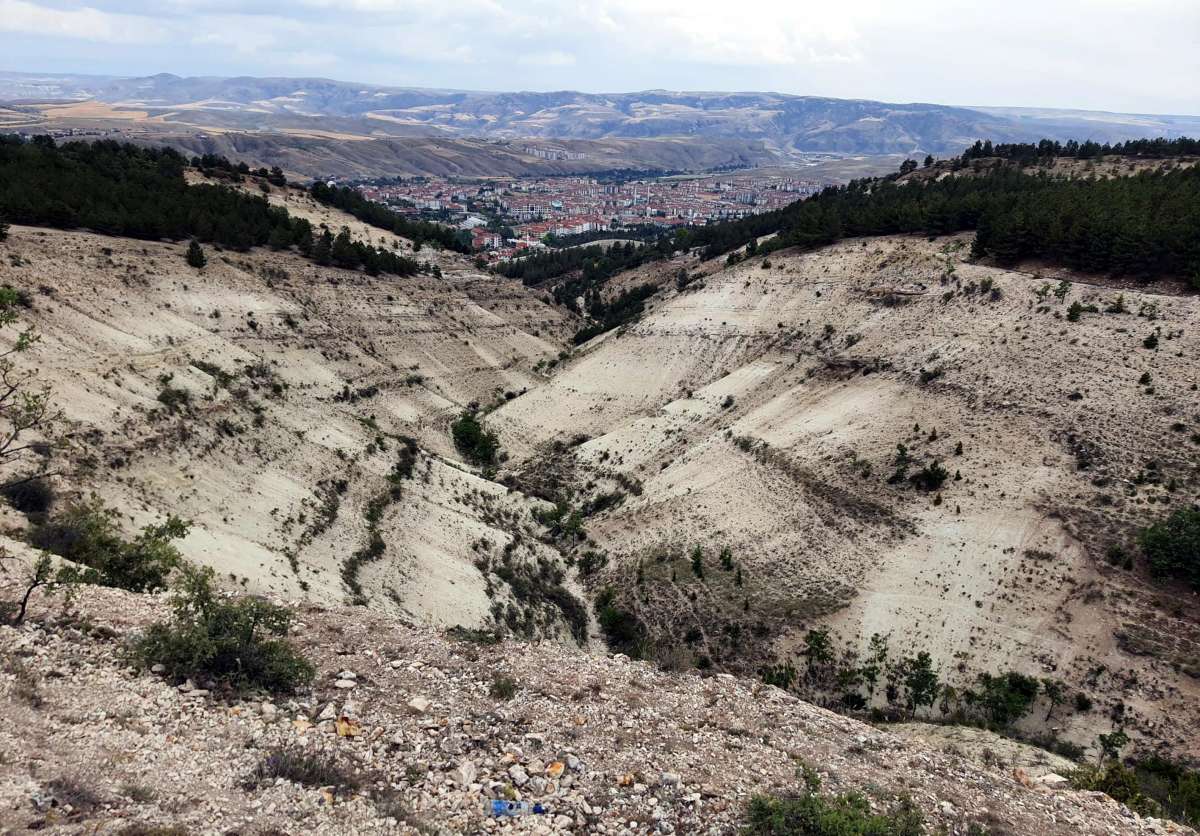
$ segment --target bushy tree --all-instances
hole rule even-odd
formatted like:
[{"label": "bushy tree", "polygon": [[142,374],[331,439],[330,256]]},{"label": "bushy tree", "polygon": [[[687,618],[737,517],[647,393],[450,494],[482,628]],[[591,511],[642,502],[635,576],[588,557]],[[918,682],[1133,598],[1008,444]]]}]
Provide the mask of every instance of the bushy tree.
[{"label": "bushy tree", "polygon": [[159,525],[146,525],[133,541],[124,540],[114,518],[116,513],[96,501],[74,505],[58,516],[32,529],[29,539],[32,545],[58,555],[77,565],[64,570],[73,581],[115,587],[138,592],[150,592],[166,589],[169,574],[181,564],[181,555],[171,542],[186,535],[189,525],[173,515]]},{"label": "bushy tree", "polygon": [[1038,679],[1012,671],[997,675],[982,673],[978,675],[979,692],[967,692],[964,696],[967,702],[977,705],[983,712],[990,725],[996,728],[1007,728],[1029,712],[1038,695],[1039,685]]},{"label": "bushy tree", "polygon": [[203,250],[198,241],[192,239],[189,244],[185,257],[186,262],[189,266],[199,269],[204,267],[207,263],[207,259]]},{"label": "bushy tree", "polygon": [[315,673],[313,666],[286,639],[292,616],[289,610],[260,598],[249,596],[223,598],[217,590],[214,571],[210,568],[184,564],[175,586],[171,621],[153,625],[131,644],[133,659],[144,668],[161,663],[172,678],[214,679],[238,690],[262,688],[272,691],[290,691],[311,681]]},{"label": "bushy tree", "polygon": [[920,651],[916,657],[905,659],[902,664],[909,709],[914,715],[921,706],[932,706],[939,693],[939,675],[933,668],[931,656],[927,651]]},{"label": "bushy tree", "polygon": [[1184,507],[1176,510],[1167,517],[1144,529],[1138,536],[1138,543],[1149,564],[1151,572],[1159,576],[1177,577],[1190,584],[1193,588],[1200,589],[1200,507]]},{"label": "bushy tree", "polygon": [[495,433],[486,429],[473,411],[465,411],[451,426],[451,433],[456,448],[472,463],[486,467],[495,466],[500,441]]}]

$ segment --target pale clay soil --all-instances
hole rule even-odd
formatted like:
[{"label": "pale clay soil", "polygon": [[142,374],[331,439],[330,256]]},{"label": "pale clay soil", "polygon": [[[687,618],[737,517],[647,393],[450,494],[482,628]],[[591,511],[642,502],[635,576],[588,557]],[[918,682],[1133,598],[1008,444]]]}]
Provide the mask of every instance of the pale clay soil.
[{"label": "pale clay soil", "polygon": [[[1062,316],[1073,299],[1105,308],[1118,292],[1084,282],[1039,302],[1031,275],[963,263],[967,238],[851,240],[812,254],[777,254],[731,267],[681,258],[613,283],[668,279],[640,322],[584,345],[550,373],[534,366],[557,357],[577,325],[542,292],[480,274],[457,255],[421,252],[441,265],[445,278],[373,279],[263,250],[210,254],[203,272],[185,266],[182,246],[16,226],[2,252],[0,281],[31,291],[41,342],[30,355],[70,422],[72,471],[61,489],[97,493],[135,528],[173,512],[193,522],[181,550],[245,590],[330,607],[345,602],[340,566],[367,534],[362,510],[395,461],[397,442],[373,449],[375,432],[413,436],[420,446],[414,477],[381,523],[388,552],[360,573],[373,611],[423,625],[485,624],[493,603],[513,601],[512,591],[474,565],[480,553],[519,540],[525,560],[559,560],[528,514],[541,503],[481,477],[458,459],[447,429],[466,404],[509,401],[485,418],[511,456],[502,473],[535,463],[548,441],[588,436],[573,452],[583,473],[636,478],[644,490],[586,522],[610,566],[585,584],[568,571],[568,587],[578,594],[612,583],[670,643],[692,624],[762,622],[768,631],[747,645],[705,628],[699,648],[722,668],[750,676],[763,661],[790,658],[804,629],[823,623],[850,646],[890,630],[895,650],[930,648],[947,678],[1005,668],[1061,678],[1095,697],[1096,711],[1055,717],[1063,735],[1090,746],[1115,702],[1124,702],[1134,736],[1196,756],[1196,610],[1098,559],[1106,547],[1180,502],[1195,501],[1200,409],[1196,298],[1123,292],[1128,314],[1085,313],[1076,324]],[[935,458],[962,476],[934,496],[885,483],[898,443],[906,443],[918,466]],[[234,373],[261,360],[287,388],[281,398],[262,387],[239,396],[195,362]],[[710,580],[673,579],[653,555],[706,546]],[[544,627],[565,646],[505,652],[556,654],[558,668],[610,670],[622,664],[573,650],[563,628]],[[395,239],[288,193],[288,209],[391,245]],[[333,523],[308,537],[322,502],[320,483],[341,479],[348,483]],[[156,397],[164,375],[193,394],[190,414],[165,416]],[[27,560],[21,516],[7,512],[2,545]],[[729,545],[746,579],[738,589],[714,565],[720,546]],[[700,680],[637,670],[683,700]],[[420,652],[449,654],[451,645],[412,627]],[[679,266],[708,275],[680,293],[670,283]],[[656,584],[641,600],[632,578],[639,559]],[[334,399],[345,386],[379,390],[353,402]],[[127,683],[110,663],[95,663],[95,675]],[[1001,298],[961,291],[992,280]],[[1163,475],[1156,485],[1141,478],[1151,458]],[[234,722],[206,707],[197,723]],[[1161,333],[1157,351],[1140,344],[1153,329]],[[1078,468],[1081,441],[1092,459],[1087,471]],[[771,780],[784,780],[793,768],[782,760]],[[1136,382],[1144,370],[1153,374],[1153,393]],[[923,384],[921,369],[941,372]]]}]

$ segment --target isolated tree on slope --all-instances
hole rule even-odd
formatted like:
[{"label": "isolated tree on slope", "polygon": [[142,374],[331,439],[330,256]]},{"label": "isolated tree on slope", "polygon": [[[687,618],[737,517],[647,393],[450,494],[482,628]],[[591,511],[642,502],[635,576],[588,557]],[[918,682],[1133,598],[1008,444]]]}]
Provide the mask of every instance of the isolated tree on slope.
[{"label": "isolated tree on slope", "polygon": [[939,692],[939,676],[933,668],[931,656],[927,651],[920,651],[915,658],[905,659],[903,663],[905,671],[904,681],[908,694],[909,709],[914,717],[920,706],[932,706]]},{"label": "isolated tree on slope", "polygon": [[203,268],[206,264],[206,257],[201,247],[194,238],[189,245],[185,258],[188,265],[198,269]]}]

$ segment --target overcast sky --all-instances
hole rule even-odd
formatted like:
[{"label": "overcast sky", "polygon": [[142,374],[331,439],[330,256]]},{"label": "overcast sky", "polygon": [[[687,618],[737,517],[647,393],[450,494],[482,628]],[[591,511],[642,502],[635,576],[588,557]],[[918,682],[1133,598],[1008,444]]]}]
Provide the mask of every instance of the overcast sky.
[{"label": "overcast sky", "polygon": [[577,90],[615,92],[660,88],[688,90],[767,90],[801,94],[958,104],[1064,107],[1200,115],[1200,0],[811,0],[294,0],[286,3],[267,0],[0,0],[0,70],[138,75],[165,72],[187,75],[261,75],[317,76],[394,85],[494,90]]}]

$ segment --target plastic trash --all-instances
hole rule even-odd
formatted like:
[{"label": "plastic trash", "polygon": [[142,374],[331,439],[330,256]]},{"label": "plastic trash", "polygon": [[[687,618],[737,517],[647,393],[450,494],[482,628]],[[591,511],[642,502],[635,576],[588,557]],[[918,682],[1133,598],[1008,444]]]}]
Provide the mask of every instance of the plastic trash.
[{"label": "plastic trash", "polygon": [[540,803],[531,804],[526,801],[514,801],[495,799],[488,802],[488,811],[492,817],[499,818],[520,816],[530,814],[544,814],[545,810]]}]

